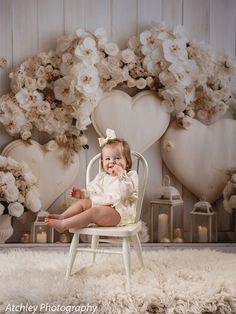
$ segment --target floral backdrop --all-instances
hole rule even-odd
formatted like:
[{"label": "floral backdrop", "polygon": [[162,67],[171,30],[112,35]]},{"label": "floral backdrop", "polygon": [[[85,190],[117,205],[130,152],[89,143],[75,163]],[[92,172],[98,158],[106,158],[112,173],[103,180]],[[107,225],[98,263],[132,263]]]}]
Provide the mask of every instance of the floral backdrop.
[{"label": "floral backdrop", "polygon": [[83,132],[90,123],[90,115],[103,93],[118,87],[138,88],[138,90],[149,89],[156,91],[166,109],[175,115],[178,127],[188,128],[193,118],[198,119],[207,124],[212,123],[224,115],[228,109],[235,115],[236,105],[236,62],[226,52],[218,53],[205,44],[188,40],[184,34],[183,29],[178,26],[173,31],[158,23],[156,26],[130,38],[126,49],[120,50],[116,43],[108,42],[104,29],[100,28],[93,33],[80,29],[74,34],[66,35],[58,39],[56,50],[47,53],[43,52],[29,58],[10,74],[11,84],[11,93],[1,96],[0,103],[0,121],[11,136],[20,136],[24,140],[30,140],[32,128],[49,133],[60,145],[65,147],[64,160],[68,162],[73,160],[74,153],[79,151],[81,147],[88,148],[87,140]]}]

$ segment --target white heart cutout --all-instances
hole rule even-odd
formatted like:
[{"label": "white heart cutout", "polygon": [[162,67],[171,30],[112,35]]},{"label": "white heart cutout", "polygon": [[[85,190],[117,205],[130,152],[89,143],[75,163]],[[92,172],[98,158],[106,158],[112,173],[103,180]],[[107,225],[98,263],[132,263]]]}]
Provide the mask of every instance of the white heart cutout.
[{"label": "white heart cutout", "polygon": [[59,147],[52,151],[47,151],[44,146],[32,140],[31,145],[21,140],[16,140],[7,145],[2,152],[2,156],[9,156],[19,162],[22,161],[26,162],[35,176],[37,177],[40,196],[42,204],[41,210],[47,210],[58,197],[69,187],[73,184],[78,175],[79,169],[79,158],[77,154],[75,157],[75,162],[68,165],[65,165],[63,161],[63,149]]},{"label": "white heart cutout", "polygon": [[174,120],[171,125],[161,140],[161,149],[163,160],[169,169],[182,184],[199,198],[205,196],[207,200],[212,203],[220,197],[226,182],[224,171],[236,163],[236,142],[235,138],[236,130],[236,122],[232,119],[223,119],[209,126],[207,126],[194,119],[192,124],[188,130],[177,127]]},{"label": "white heart cutout", "polygon": [[170,119],[170,115],[161,104],[161,102],[155,92],[149,91],[143,91],[135,95],[133,98],[123,91],[115,90],[104,94],[94,110],[92,114],[92,122],[95,129],[100,136],[104,137],[106,133],[106,129],[109,128],[114,130],[117,137],[125,139],[130,145],[132,149],[141,153],[147,149],[163,135],[169,124]]}]

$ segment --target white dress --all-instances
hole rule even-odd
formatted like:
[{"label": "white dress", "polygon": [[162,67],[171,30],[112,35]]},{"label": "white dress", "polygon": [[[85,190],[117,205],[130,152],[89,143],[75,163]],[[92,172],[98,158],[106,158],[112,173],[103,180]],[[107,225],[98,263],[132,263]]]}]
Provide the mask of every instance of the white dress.
[{"label": "white dress", "polygon": [[93,206],[100,205],[108,205],[113,207],[120,213],[121,219],[118,226],[125,225],[130,223],[134,223],[136,215],[136,205],[138,197],[138,176],[136,171],[132,170],[127,173],[126,172],[120,176],[113,176],[103,171],[96,176],[88,185],[87,190],[84,190],[86,196],[90,198]]}]

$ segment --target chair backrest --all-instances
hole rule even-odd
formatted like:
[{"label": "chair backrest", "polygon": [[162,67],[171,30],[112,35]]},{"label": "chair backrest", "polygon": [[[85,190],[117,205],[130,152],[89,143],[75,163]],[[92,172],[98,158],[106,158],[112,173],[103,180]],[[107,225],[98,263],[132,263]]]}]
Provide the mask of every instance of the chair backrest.
[{"label": "chair backrest", "polygon": [[[139,221],[141,215],[142,205],[144,197],[147,182],[148,174],[148,165],[145,159],[140,153],[133,151],[131,152],[132,160],[132,169],[137,171],[138,176],[139,180],[139,184],[138,199],[136,209],[136,217],[135,222]],[[92,179],[92,173],[95,166],[96,168],[96,173],[101,171],[101,153],[95,155],[90,161],[87,167],[86,178],[86,187],[88,184]]]}]

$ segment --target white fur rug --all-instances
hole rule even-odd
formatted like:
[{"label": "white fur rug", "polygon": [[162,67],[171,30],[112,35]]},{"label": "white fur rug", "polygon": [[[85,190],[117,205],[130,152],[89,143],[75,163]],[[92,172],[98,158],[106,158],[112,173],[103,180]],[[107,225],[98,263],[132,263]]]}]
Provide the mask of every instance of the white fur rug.
[{"label": "white fur rug", "polygon": [[[70,280],[65,283],[64,278],[67,260],[67,254],[63,253],[43,251],[32,251],[24,249],[5,251],[0,252],[0,313],[12,312],[17,313],[43,313],[104,313],[108,314],[129,313],[197,313],[236,313],[236,254],[225,253],[209,250],[178,250],[174,251],[164,250],[144,252],[145,269],[139,270],[136,256],[132,255],[132,267],[133,271],[132,280],[132,292],[129,294],[125,292],[125,282],[126,278],[124,273],[122,257],[114,255],[98,255],[94,265],[72,276]],[[75,262],[75,271],[90,261],[90,256],[84,252]]]}]

